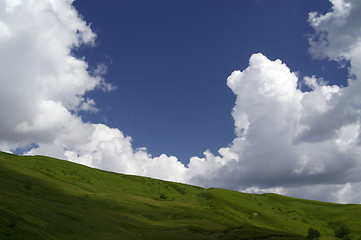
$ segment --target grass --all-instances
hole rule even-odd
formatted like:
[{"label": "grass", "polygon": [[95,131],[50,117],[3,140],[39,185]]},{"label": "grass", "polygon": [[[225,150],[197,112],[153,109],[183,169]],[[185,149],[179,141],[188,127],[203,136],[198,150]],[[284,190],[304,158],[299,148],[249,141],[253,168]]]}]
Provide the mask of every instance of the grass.
[{"label": "grass", "polygon": [[205,189],[193,186],[142,177],[119,174],[94,169],[73,163],[42,156],[17,156],[0,152],[0,239],[158,239],[198,239],[306,239],[307,232],[310,227],[318,230],[321,235],[320,239],[341,239],[335,237],[335,230],[343,226],[350,230],[347,237],[356,240],[361,240],[361,205],[346,205],[326,203],[292,198],[274,194],[247,194],[221,189]]}]

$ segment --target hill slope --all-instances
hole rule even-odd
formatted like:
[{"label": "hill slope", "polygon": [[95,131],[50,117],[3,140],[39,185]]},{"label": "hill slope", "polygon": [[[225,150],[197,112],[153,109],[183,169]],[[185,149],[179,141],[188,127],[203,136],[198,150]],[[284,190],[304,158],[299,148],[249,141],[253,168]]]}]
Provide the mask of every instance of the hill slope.
[{"label": "hill slope", "polygon": [[23,157],[0,152],[0,239],[158,239],[280,239],[304,239],[310,226],[320,231],[322,239],[341,239],[334,237],[335,230],[341,228],[350,232],[346,237],[357,240],[361,239],[361,205],[342,205],[297,199],[273,194],[255,195],[220,189],[203,189],[198,187],[141,177],[118,174],[102,171],[69,162],[41,156]]}]

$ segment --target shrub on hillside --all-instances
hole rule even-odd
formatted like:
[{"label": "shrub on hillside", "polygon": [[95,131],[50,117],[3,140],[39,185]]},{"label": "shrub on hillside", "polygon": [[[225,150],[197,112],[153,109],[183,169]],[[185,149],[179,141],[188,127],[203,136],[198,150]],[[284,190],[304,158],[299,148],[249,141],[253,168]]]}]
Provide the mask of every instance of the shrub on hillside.
[{"label": "shrub on hillside", "polygon": [[319,238],[320,236],[320,232],[318,230],[311,228],[309,228],[308,231],[307,239],[313,240],[311,239]]},{"label": "shrub on hillside", "polygon": [[163,192],[160,196],[161,199],[167,199],[168,198]]},{"label": "shrub on hillside", "polygon": [[346,235],[347,235],[351,232],[349,228],[347,226],[343,225],[340,226],[342,227],[337,228],[335,231],[335,237],[340,238],[341,238],[345,239]]}]

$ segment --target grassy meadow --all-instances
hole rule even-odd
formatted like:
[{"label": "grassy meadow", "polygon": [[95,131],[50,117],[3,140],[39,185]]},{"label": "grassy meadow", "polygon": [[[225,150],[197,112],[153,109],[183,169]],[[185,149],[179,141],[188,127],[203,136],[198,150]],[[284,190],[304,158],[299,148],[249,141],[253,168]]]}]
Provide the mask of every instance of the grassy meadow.
[{"label": "grassy meadow", "polygon": [[153,239],[157,240],[168,239],[184,239],[188,240],[211,239],[235,240],[240,239],[307,239],[309,227],[318,230],[320,234],[320,239],[345,239],[361,240],[361,205],[343,205],[291,198],[274,194],[248,194],[222,189],[204,189],[199,187],[142,177],[119,174],[94,169],[66,161],[40,156],[18,156],[0,152],[0,239],[131,239]]}]

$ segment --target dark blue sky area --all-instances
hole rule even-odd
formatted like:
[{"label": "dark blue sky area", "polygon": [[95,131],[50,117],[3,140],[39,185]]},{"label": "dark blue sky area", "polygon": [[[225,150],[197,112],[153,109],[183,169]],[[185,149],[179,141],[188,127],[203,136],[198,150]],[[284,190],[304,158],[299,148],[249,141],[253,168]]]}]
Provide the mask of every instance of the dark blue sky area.
[{"label": "dark blue sky area", "polygon": [[346,70],[339,68],[337,63],[317,60],[312,60],[307,51],[308,47],[307,35],[313,32],[307,21],[309,11],[316,11],[324,13],[330,10],[331,4],[326,0],[190,0],[128,0],[124,1],[76,0],[74,6],[98,35],[95,48],[82,48],[74,53],[79,56],[85,56],[91,67],[99,63],[106,63],[109,67],[105,79],[119,89],[109,93],[98,91],[89,94],[96,102],[101,111],[95,114],[81,113],[85,121],[105,123],[109,126],[118,128],[133,138],[133,146],[138,147],[146,146],[153,157],[163,153],[176,156],[186,164],[191,156],[200,156],[207,148],[216,153],[218,149],[231,143],[234,137],[234,124],[231,114],[235,99],[232,92],[226,85],[226,78],[235,70],[244,70],[248,65],[248,59],[254,53],[261,52],[272,60],[279,58],[289,66],[292,71],[298,71],[301,77],[308,75],[323,77],[332,84],[346,84],[338,79],[345,79]]}]

